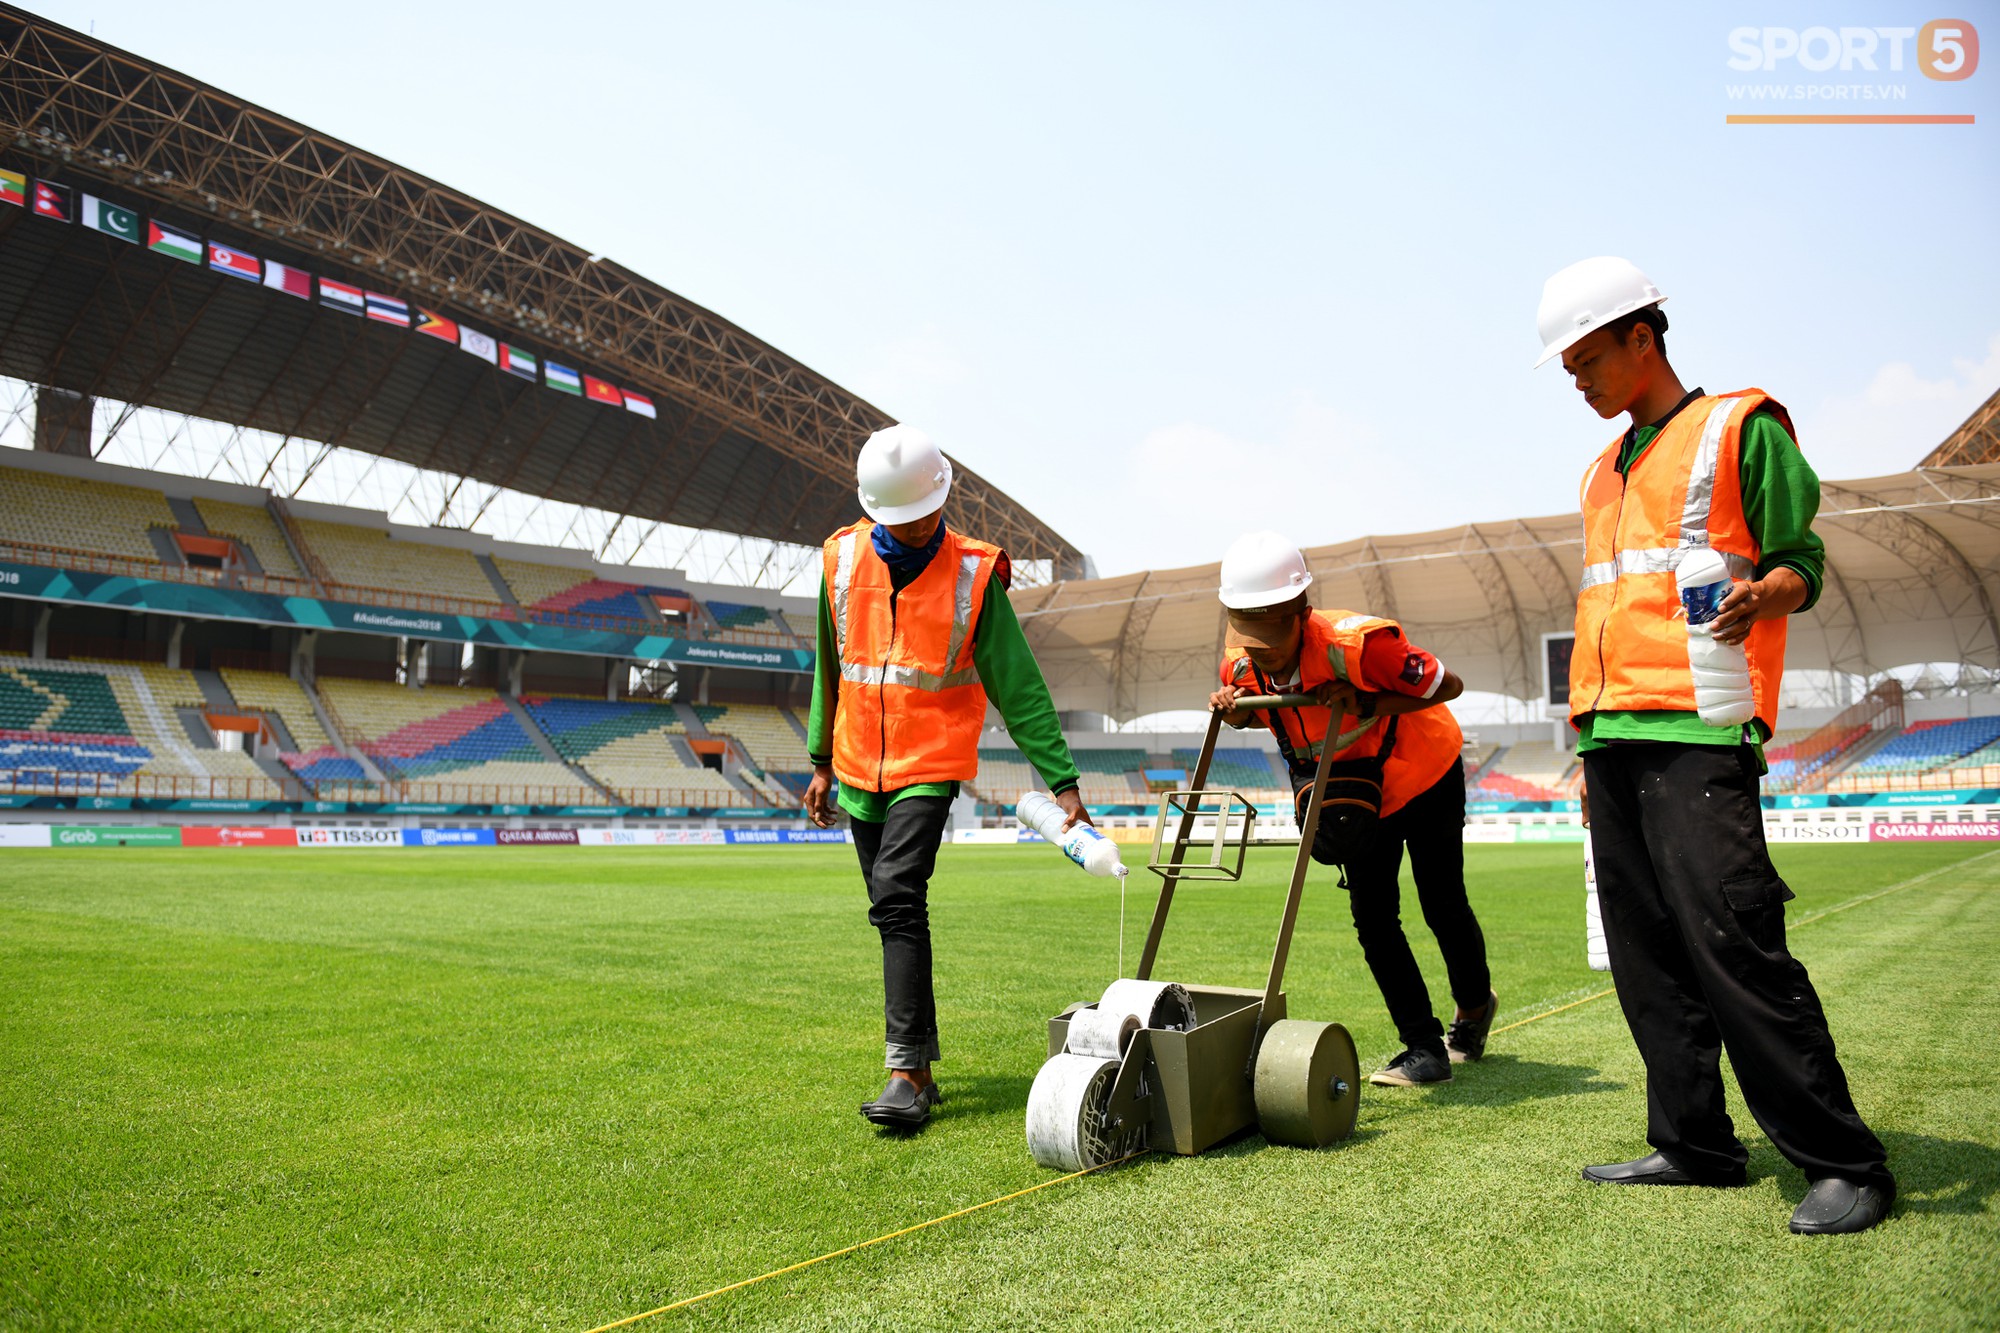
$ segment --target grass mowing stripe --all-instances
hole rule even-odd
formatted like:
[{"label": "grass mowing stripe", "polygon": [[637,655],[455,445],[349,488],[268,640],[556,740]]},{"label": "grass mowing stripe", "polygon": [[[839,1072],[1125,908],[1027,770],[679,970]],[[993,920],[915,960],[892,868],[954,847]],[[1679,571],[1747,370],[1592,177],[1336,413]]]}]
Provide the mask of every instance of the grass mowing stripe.
[{"label": "grass mowing stripe", "polygon": [[1113,1167],[1148,1154],[1144,1150],[1036,1184],[1029,1187],[781,1268],[593,1328],[587,1333],[605,1333],[721,1295],[811,1267],[990,1207]]},{"label": "grass mowing stripe", "polygon": [[[954,1220],[1120,1164],[1148,1154],[1141,1152],[1055,1178],[790,1265],[589,1329],[586,1333],[606,1333],[783,1276]],[[1804,917],[1789,928],[1798,929],[1827,917],[1916,886],[1946,874],[2000,856],[2000,850],[1993,850],[1924,872],[1878,890],[1858,896]],[[1577,999],[1555,1005],[1493,1030],[1494,1035],[1512,1031],[1616,993],[1614,987],[1607,987]],[[1123,904],[1121,900],[1121,954]]]}]

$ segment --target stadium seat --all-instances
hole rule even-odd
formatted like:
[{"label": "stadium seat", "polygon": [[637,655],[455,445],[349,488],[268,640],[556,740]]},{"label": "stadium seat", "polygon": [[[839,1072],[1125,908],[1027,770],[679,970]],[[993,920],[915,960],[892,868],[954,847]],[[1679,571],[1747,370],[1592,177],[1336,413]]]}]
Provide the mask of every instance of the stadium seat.
[{"label": "stadium seat", "polygon": [[13,541],[120,556],[155,563],[160,559],[147,532],[154,527],[174,529],[178,523],[162,492],[99,481],[90,481],[0,466],[0,534]]},{"label": "stadium seat", "polygon": [[498,593],[472,553],[453,547],[393,538],[386,530],[300,517],[296,522],[310,551],[320,559],[333,582],[354,586],[493,604],[501,601]]},{"label": "stadium seat", "polygon": [[205,525],[212,535],[228,537],[253,553],[265,574],[302,580],[305,576],[294,558],[279,526],[264,508],[197,497],[193,502]]},{"label": "stadium seat", "polygon": [[643,804],[664,793],[670,804],[745,804],[744,795],[719,772],[688,761],[673,742],[687,733],[676,710],[669,704],[628,700],[611,701],[569,697],[523,696],[523,706],[562,756],[619,795]]},{"label": "stadium seat", "polygon": [[[601,801],[601,795],[566,768],[547,760],[500,697],[487,690],[434,685],[418,691],[391,683],[322,677],[318,683],[322,695],[371,761],[389,778],[467,790],[481,788],[537,788],[542,796],[583,804]],[[467,799],[509,799],[504,793],[487,798],[471,795]]]}]

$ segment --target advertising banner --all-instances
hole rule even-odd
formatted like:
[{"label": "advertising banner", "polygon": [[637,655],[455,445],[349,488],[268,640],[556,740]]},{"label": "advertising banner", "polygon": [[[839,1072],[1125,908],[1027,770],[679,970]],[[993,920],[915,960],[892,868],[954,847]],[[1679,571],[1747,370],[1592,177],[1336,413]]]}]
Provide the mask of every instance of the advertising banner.
[{"label": "advertising banner", "polygon": [[1862,843],[1870,841],[1869,825],[1857,822],[1780,823],[1767,821],[1765,825],[1767,842],[1790,843]]},{"label": "advertising banner", "polygon": [[421,828],[402,830],[402,843],[407,846],[496,846],[495,831],[490,829],[468,828]]},{"label": "advertising banner", "polygon": [[0,824],[0,848],[30,847],[45,848],[52,846],[50,826],[35,824]]},{"label": "advertising banner", "polygon": [[169,826],[133,826],[100,825],[96,826],[53,826],[51,832],[53,846],[105,847],[116,846],[155,847],[181,846],[181,828]]},{"label": "advertising banner", "polygon": [[730,845],[841,843],[852,842],[851,832],[844,829],[816,829],[724,829]]},{"label": "advertising banner", "polygon": [[532,846],[543,845],[575,845],[579,843],[579,831],[574,829],[529,829],[513,830],[503,829],[495,831],[495,840],[498,845]]},{"label": "advertising banner", "polygon": [[2000,824],[1983,822],[1961,823],[1878,823],[1869,825],[1870,840],[1877,842],[1989,842],[2000,841]]},{"label": "advertising banner", "polygon": [[551,651],[809,674],[815,657],[811,650],[693,641],[670,637],[369,606],[196,583],[185,583],[0,562],[0,586],[11,596],[210,618],[479,644],[530,651]]},{"label": "advertising banner", "polygon": [[268,827],[223,827],[191,826],[182,828],[182,845],[193,847],[294,847],[298,845],[297,832],[290,828]]},{"label": "advertising banner", "polygon": [[593,829],[577,831],[580,845],[593,846],[721,846],[727,843],[726,831],[718,829]]},{"label": "advertising banner", "polygon": [[370,847],[399,847],[403,845],[403,829],[350,827],[346,828],[318,828],[300,829],[296,831],[297,845],[305,847],[359,848]]}]

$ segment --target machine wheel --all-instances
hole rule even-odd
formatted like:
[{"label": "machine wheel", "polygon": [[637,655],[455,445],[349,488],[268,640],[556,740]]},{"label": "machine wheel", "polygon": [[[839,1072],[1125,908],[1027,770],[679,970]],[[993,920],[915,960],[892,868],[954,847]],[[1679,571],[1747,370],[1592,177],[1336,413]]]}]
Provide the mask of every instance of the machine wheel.
[{"label": "machine wheel", "polygon": [[1063,1052],[1050,1058],[1042,1067],[1031,1086],[1026,1112],[1026,1134],[1032,1157],[1039,1165],[1074,1172],[1101,1164],[1122,1154],[1117,1138],[1107,1127],[1105,1112],[1119,1068],[1119,1061]]},{"label": "machine wheel", "polygon": [[1351,1036],[1341,1024],[1285,1019],[1270,1026],[1258,1049],[1254,1073],[1253,1092],[1260,1128],[1269,1142],[1315,1149],[1351,1135],[1358,1113],[1360,1086],[1357,1055]]}]

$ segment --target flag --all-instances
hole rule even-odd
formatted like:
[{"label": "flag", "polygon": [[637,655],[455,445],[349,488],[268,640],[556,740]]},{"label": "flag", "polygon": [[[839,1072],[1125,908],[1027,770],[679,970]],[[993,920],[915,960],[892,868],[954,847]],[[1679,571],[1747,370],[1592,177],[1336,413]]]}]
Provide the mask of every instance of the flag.
[{"label": "flag", "polygon": [[459,345],[462,350],[477,357],[490,364],[497,364],[498,354],[498,344],[492,337],[461,325],[459,332]]},{"label": "flag", "polygon": [[71,221],[69,187],[38,180],[33,185],[32,211],[37,215],[65,222]]},{"label": "flag", "polygon": [[618,389],[608,382],[587,375],[583,377],[585,396],[593,401],[615,405],[622,405],[622,398]]},{"label": "flag", "polygon": [[534,380],[539,378],[539,366],[536,358],[520,349],[504,343],[499,348],[499,366],[509,373],[525,379]]},{"label": "flag", "polygon": [[658,419],[653,402],[649,397],[628,391],[623,391],[624,406],[630,411],[652,419]]},{"label": "flag", "polygon": [[139,216],[136,211],[119,206],[85,192],[82,196],[81,220],[83,225],[129,243],[138,243],[140,235]]},{"label": "flag", "polygon": [[365,313],[370,319],[408,329],[410,322],[409,306],[401,300],[375,292],[366,292],[365,297]]},{"label": "flag", "polygon": [[261,276],[261,263],[254,255],[211,241],[208,244],[208,262],[211,270],[257,283]]},{"label": "flag", "polygon": [[454,343],[458,342],[459,330],[457,323],[421,307],[415,307],[416,317],[415,328],[417,332]]},{"label": "flag", "polygon": [[263,285],[302,299],[312,299],[312,277],[304,271],[275,261],[264,261]]},{"label": "flag", "polygon": [[24,174],[8,170],[0,170],[0,202],[17,206],[25,206],[27,193],[27,178]]},{"label": "flag", "polygon": [[147,248],[152,250],[189,263],[200,264],[202,256],[202,243],[200,239],[149,220],[147,228]]},{"label": "flag", "polygon": [[583,391],[581,381],[577,371],[553,362],[545,363],[545,381],[549,387],[574,395],[581,395]]},{"label": "flag", "polygon": [[364,293],[361,288],[321,277],[318,281],[320,303],[326,307],[357,315],[364,314],[366,306]]}]

